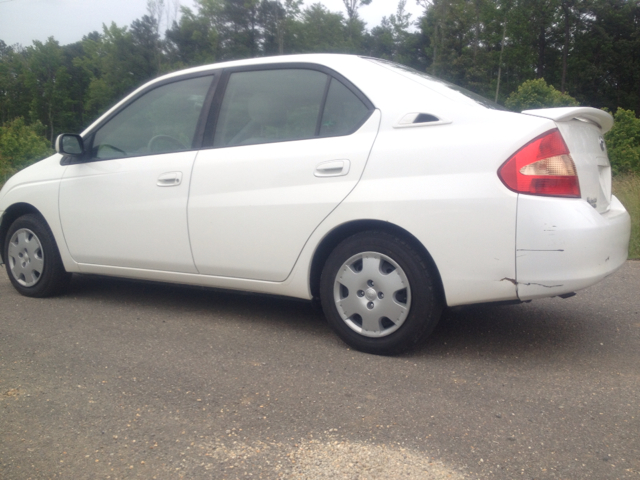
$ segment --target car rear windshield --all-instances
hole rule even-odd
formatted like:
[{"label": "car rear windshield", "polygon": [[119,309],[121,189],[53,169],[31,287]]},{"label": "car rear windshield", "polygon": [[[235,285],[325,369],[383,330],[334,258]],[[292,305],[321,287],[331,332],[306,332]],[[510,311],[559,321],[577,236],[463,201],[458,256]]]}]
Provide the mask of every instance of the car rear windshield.
[{"label": "car rear windshield", "polygon": [[424,79],[442,85],[449,89],[461,94],[476,103],[490,109],[499,110],[507,110],[506,108],[493,101],[459,86],[407,66],[386,60],[376,58],[362,57],[373,62],[390,69],[406,77],[411,78],[425,85]]}]

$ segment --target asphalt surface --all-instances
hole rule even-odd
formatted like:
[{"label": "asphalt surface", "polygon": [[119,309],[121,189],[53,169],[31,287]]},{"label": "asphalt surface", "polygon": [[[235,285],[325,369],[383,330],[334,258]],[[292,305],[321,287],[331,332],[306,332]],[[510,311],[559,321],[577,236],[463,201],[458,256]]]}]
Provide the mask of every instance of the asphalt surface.
[{"label": "asphalt surface", "polygon": [[451,479],[605,479],[640,478],[640,262],[628,262],[617,274],[567,300],[553,298],[515,306],[479,306],[450,309],[422,349],[399,357],[375,357],[350,350],[330,332],[322,316],[309,303],[295,300],[76,275],[69,296],[43,300],[20,297],[12,288],[4,272],[0,273],[0,479],[246,478]]}]

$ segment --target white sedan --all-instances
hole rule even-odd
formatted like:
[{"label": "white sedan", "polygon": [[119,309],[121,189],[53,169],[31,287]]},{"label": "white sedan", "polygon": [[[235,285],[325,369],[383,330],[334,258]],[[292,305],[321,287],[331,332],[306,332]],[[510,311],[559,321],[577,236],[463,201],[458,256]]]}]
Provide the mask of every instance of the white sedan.
[{"label": "white sedan", "polygon": [[14,175],[0,192],[0,249],[11,283],[22,295],[44,297],[64,291],[72,273],[97,274],[319,299],[331,327],[350,346],[369,353],[393,354],[417,345],[433,330],[445,306],[492,302],[520,302],[550,296],[566,297],[610,275],[626,261],[631,218],[611,191],[611,171],[603,136],[614,123],[609,113],[584,106],[510,113],[463,89],[399,65],[372,58],[325,54],[274,57],[215,64],[172,73],[147,83],[117,104],[79,135],[65,134],[58,137],[56,154]]}]

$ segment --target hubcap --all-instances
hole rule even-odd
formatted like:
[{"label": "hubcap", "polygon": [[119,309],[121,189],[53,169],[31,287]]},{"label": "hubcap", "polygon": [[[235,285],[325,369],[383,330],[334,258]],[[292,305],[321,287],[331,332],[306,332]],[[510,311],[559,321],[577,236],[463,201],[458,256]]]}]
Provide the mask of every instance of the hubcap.
[{"label": "hubcap", "polygon": [[33,287],[40,279],[43,271],[44,263],[44,259],[42,246],[37,236],[30,229],[20,229],[15,232],[11,238],[8,247],[8,262],[9,268],[14,279],[21,285],[25,287]]},{"label": "hubcap", "polygon": [[404,322],[409,314],[411,303],[410,284],[404,271],[394,260],[383,254],[375,252],[364,252],[351,257],[340,267],[334,283],[334,300],[339,314],[344,322],[355,332],[368,337],[384,337],[396,331]]}]

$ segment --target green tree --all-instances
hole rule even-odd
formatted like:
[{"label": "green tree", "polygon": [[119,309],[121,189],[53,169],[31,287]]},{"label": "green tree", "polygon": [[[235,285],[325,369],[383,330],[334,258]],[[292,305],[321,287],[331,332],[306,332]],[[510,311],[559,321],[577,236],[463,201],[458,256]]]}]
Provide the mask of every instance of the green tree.
[{"label": "green tree", "polygon": [[640,119],[636,117],[632,111],[619,108],[614,115],[615,122],[613,127],[605,136],[607,144],[608,155],[611,162],[613,173],[620,174],[634,173],[640,175]]},{"label": "green tree", "polygon": [[84,55],[83,45],[81,41],[61,47],[63,51],[63,63],[69,76],[66,88],[67,97],[64,103],[64,115],[62,115],[58,123],[54,137],[59,133],[78,132],[84,129],[87,125],[85,119],[85,103],[86,95],[89,85],[91,79],[85,70],[75,64],[74,60]]},{"label": "green tree", "polygon": [[158,74],[158,65],[154,55],[154,49],[155,35],[152,26],[153,21],[149,16],[139,22],[134,22],[134,27],[131,31],[126,27],[118,27],[114,22],[108,27],[104,24],[102,34],[93,33],[85,37],[82,43],[84,55],[75,61],[75,65],[82,68],[90,79],[86,95],[85,108],[90,118],[95,117],[115,101]]},{"label": "green tree", "polygon": [[363,6],[371,5],[372,0],[342,0],[347,12],[347,19],[346,23],[347,31],[347,36],[352,46],[356,46],[362,38],[365,25],[360,18],[359,13],[359,9]]},{"label": "green tree", "polygon": [[23,118],[17,118],[0,127],[0,183],[4,183],[8,177],[20,169],[29,165],[35,161],[43,158],[53,153],[48,141],[40,134],[44,131],[44,127],[39,121],[31,125],[26,124]]},{"label": "green tree", "polygon": [[299,19],[301,12],[302,0],[262,0],[260,6],[260,22],[264,30],[263,53],[267,55],[284,54],[295,41],[292,37],[295,33],[299,24]]},{"label": "green tree", "polygon": [[387,59],[414,67],[424,69],[420,47],[420,35],[410,31],[411,21],[411,14],[405,11],[407,0],[400,0],[395,13],[383,18],[380,24],[371,30],[369,40],[369,54],[375,57],[379,57]]},{"label": "green tree", "polygon": [[30,117],[33,122],[40,121],[46,126],[49,140],[52,145],[56,133],[61,125],[67,123],[68,105],[72,97],[69,87],[71,82],[71,78],[64,63],[63,50],[57,42],[51,36],[46,43],[34,41],[32,47],[27,48],[26,55],[28,69],[24,76],[26,86],[31,90]]},{"label": "green tree", "polygon": [[[201,29],[197,39],[200,43],[215,40],[215,60],[229,60],[259,56],[261,52],[263,29],[260,20],[260,0],[196,0],[197,14],[193,17],[187,20]],[[174,33],[170,34],[172,42],[178,38]],[[185,38],[183,29],[181,37]]]},{"label": "green tree", "polygon": [[[505,28],[504,19],[505,15],[504,11],[509,6],[494,0],[434,0],[433,4],[427,6],[425,15],[421,23],[421,29],[428,42],[426,46],[431,63],[428,70],[435,75],[439,76],[484,95],[493,96],[497,80],[503,36]],[[505,57],[505,63],[509,63],[508,48]]]},{"label": "green tree", "polygon": [[579,104],[576,99],[567,94],[563,94],[552,86],[547,84],[543,78],[526,81],[514,92],[509,96],[505,104],[510,109],[518,112],[529,109],[569,106],[576,106]]},{"label": "green tree", "polygon": [[132,22],[130,30],[132,47],[141,67],[140,74],[142,78],[151,78],[158,74],[162,67],[162,61],[161,40],[158,31],[158,19],[145,14],[143,17]]},{"label": "green tree", "polygon": [[635,110],[636,115],[640,115],[640,2],[624,0],[597,0],[590,5],[584,20],[585,27],[575,33],[575,44],[568,62],[568,76],[567,83],[582,101],[596,107],[606,107],[613,111],[619,107]]},{"label": "green tree", "polygon": [[302,21],[298,27],[295,43],[292,46],[292,52],[300,53],[304,52],[313,53],[344,53],[348,51],[350,45],[346,33],[343,14],[336,12],[331,12],[320,3],[316,3],[303,10],[302,17]]},{"label": "green tree", "polygon": [[181,7],[181,16],[179,21],[174,21],[173,25],[166,33],[166,46],[170,63],[176,69],[197,65],[212,63],[216,60],[218,51],[218,33],[211,19],[196,13],[186,7]]},{"label": "green tree", "polygon": [[12,89],[12,76],[11,59],[13,55],[13,49],[4,42],[5,41],[0,40],[0,125],[8,120],[10,108],[10,93]]},{"label": "green tree", "polygon": [[220,37],[221,48],[220,58],[226,60],[256,57],[261,53],[262,30],[259,20],[259,0],[223,0],[222,9],[216,21],[216,27]]},{"label": "green tree", "polygon": [[27,85],[26,76],[29,72],[29,68],[26,50],[19,45],[8,47],[4,47],[0,59],[0,125],[18,117],[30,118],[30,109],[33,92]]}]

